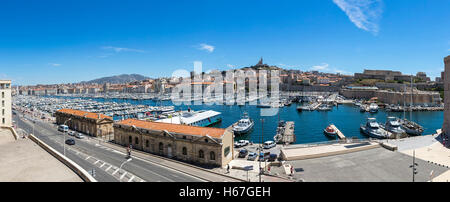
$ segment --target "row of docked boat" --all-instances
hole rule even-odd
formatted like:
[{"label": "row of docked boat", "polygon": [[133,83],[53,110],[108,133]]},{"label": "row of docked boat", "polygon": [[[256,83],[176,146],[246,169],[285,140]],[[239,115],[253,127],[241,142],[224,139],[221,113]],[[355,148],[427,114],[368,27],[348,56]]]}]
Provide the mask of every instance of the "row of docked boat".
[{"label": "row of docked boat", "polygon": [[407,135],[416,136],[420,135],[424,132],[423,127],[416,123],[405,119],[399,119],[395,117],[388,117],[385,124],[379,124],[376,120],[376,118],[368,118],[366,124],[360,126],[360,131],[364,134],[370,137],[381,139],[386,139],[391,138],[402,137]]},{"label": "row of docked boat", "polygon": [[362,104],[358,106],[360,106],[360,112],[366,112],[373,113],[377,113],[379,109],[379,107],[376,103],[372,103],[369,105]]}]

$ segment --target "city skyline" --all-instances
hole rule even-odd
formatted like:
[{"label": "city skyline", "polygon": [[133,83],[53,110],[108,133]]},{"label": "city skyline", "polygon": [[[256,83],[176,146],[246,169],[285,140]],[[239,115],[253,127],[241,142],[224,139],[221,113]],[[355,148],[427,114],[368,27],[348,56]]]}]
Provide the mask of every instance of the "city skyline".
[{"label": "city skyline", "polygon": [[137,2],[125,5],[116,2],[98,1],[91,3],[61,3],[56,1],[26,2],[26,6],[17,1],[6,3],[2,6],[0,24],[4,30],[0,34],[0,57],[1,79],[11,79],[15,85],[73,83],[107,76],[136,73],[151,77],[168,77],[177,69],[193,70],[193,61],[202,61],[205,72],[212,69],[226,70],[254,65],[261,56],[265,63],[283,68],[306,71],[317,70],[322,72],[352,74],[368,69],[381,69],[401,71],[407,74],[426,72],[433,80],[443,70],[442,57],[450,53],[449,22],[450,14],[444,10],[450,6],[449,1],[439,0],[430,3],[420,0],[408,1],[407,5],[401,2],[390,2],[379,0],[322,0],[318,1],[254,1],[238,2],[211,2],[207,1],[183,2]]}]

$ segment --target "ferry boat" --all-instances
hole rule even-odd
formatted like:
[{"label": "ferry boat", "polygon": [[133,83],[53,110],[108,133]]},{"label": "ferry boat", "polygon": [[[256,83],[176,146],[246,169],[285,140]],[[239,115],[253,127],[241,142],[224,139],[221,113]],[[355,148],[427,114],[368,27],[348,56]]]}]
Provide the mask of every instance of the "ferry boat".
[{"label": "ferry boat", "polygon": [[239,135],[248,133],[252,129],[254,125],[254,121],[250,118],[249,117],[247,113],[245,112],[242,117],[237,123],[238,124],[233,125],[233,130],[234,134]]},{"label": "ferry boat", "polygon": [[330,124],[329,126],[324,129],[324,134],[327,136],[332,137],[336,137],[337,135],[337,131],[332,128]]},{"label": "ferry boat", "polygon": [[190,111],[185,111],[178,115],[171,117],[163,119],[157,120],[156,122],[168,123],[194,126],[207,127],[213,125],[222,121],[221,113],[216,111],[208,110],[195,111],[189,110]]},{"label": "ferry boat", "polygon": [[375,118],[368,118],[366,123],[365,125],[361,125],[360,128],[361,132],[370,137],[381,139],[385,139],[390,138],[391,134],[391,133],[381,128],[379,124],[377,123]]},{"label": "ferry boat", "polygon": [[401,128],[401,125],[397,119],[398,118],[392,117],[387,117],[387,120],[385,124],[384,129],[392,133],[397,134],[404,134],[405,132],[406,131]]}]

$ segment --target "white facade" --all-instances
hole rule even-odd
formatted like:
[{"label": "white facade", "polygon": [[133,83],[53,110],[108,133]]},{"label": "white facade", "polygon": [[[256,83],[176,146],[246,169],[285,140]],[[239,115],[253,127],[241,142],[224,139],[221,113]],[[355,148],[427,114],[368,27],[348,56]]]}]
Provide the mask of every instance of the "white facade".
[{"label": "white facade", "polygon": [[9,80],[0,80],[0,127],[6,126],[7,127],[11,127],[12,125],[12,121],[11,102],[11,81]]}]

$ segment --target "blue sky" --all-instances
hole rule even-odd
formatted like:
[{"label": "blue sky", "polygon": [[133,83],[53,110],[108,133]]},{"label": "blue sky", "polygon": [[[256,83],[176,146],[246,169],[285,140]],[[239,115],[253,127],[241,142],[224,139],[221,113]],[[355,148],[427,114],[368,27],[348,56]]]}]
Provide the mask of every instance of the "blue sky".
[{"label": "blue sky", "polygon": [[265,63],[291,69],[310,70],[319,70],[327,72],[340,72],[350,74],[368,69],[388,69],[401,71],[409,74],[424,70],[434,79],[443,69],[443,58],[450,54],[450,1],[446,0],[256,0],[235,0],[131,1],[87,1],[79,0],[51,1],[43,0],[39,1],[1,0],[0,5],[0,79],[12,79],[15,84],[26,85],[76,82],[125,73],[137,73],[152,77],[169,76],[177,69],[193,70],[193,61],[203,61],[203,70],[218,69],[222,70],[256,64],[260,57],[264,57]]}]

